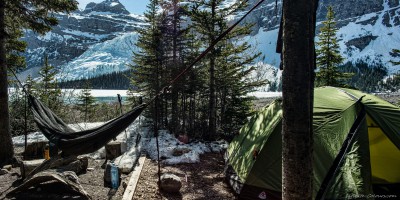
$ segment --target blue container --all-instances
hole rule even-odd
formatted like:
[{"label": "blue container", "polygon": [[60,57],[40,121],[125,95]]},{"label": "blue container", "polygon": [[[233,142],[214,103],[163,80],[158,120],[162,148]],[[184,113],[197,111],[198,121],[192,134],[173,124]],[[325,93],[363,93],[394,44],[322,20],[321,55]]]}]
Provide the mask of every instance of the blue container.
[{"label": "blue container", "polygon": [[119,185],[119,176],[118,172],[119,174],[118,167],[113,163],[111,163],[111,171],[110,169],[111,175],[111,185],[113,189],[117,189]]}]

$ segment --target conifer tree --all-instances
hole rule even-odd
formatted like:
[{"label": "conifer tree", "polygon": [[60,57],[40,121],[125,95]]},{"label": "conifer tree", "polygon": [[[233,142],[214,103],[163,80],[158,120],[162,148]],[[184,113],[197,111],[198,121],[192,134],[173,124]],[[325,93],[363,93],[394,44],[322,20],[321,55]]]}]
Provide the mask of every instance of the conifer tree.
[{"label": "conifer tree", "polygon": [[[12,45],[13,41],[17,41],[21,33],[20,31],[24,29],[29,29],[42,34],[50,30],[52,25],[53,26],[57,24],[57,18],[51,13],[60,12],[68,12],[77,9],[77,2],[74,0],[54,0],[50,1],[36,0],[25,1],[3,0],[0,3],[0,113],[2,113],[0,117],[0,145],[3,149],[0,153],[0,166],[10,161],[14,155],[10,132],[8,104],[8,84],[7,69],[12,66],[7,65],[10,64],[23,65],[22,59],[18,53],[25,49],[24,44],[19,42],[15,45]],[[16,60],[14,63],[11,55],[16,55]],[[6,60],[7,57],[9,61]]]},{"label": "conifer tree", "polygon": [[[168,0],[162,2],[161,5],[164,14],[161,21],[161,30],[163,41],[163,61],[164,65],[163,70],[169,80],[173,80],[184,68],[184,63],[188,63],[190,57],[188,49],[189,36],[188,33],[189,28],[182,27],[182,24],[188,24],[186,13],[187,8],[179,5],[180,0]],[[175,82],[172,86],[166,100],[171,102],[171,106],[166,106],[166,115],[168,114],[168,110],[171,109],[171,120],[168,126],[172,133],[178,134],[178,132],[185,132],[185,126],[179,127],[180,121],[186,121],[185,116],[186,112],[183,104],[186,100],[185,90],[188,77],[186,75]]]},{"label": "conifer tree", "polygon": [[388,77],[387,78],[384,84],[385,89],[390,91],[393,92],[400,91],[400,73],[395,73],[397,74],[394,74]]},{"label": "conifer tree", "polygon": [[58,86],[58,84],[54,76],[58,73],[57,72],[53,66],[48,64],[48,58],[46,54],[44,57],[44,63],[42,67],[39,72],[39,77],[40,81],[35,85],[35,90],[37,95],[39,99],[47,105],[50,109],[58,114],[59,109],[61,104],[62,104],[61,95],[61,90]]},{"label": "conifer tree", "polygon": [[[29,109],[27,100],[26,95],[21,88],[20,89],[17,83],[14,87],[15,91],[11,94],[9,99],[10,105],[9,103],[10,120],[11,134],[14,136],[23,134],[25,130],[25,125],[27,126],[26,128],[27,132],[31,132],[36,130],[34,121],[33,116]],[[24,87],[27,93],[35,95],[35,91],[32,86],[36,84],[31,77],[29,74],[26,80]]]},{"label": "conifer tree", "polygon": [[[250,109],[250,99],[245,97],[247,93],[265,82],[251,82],[248,78],[249,74],[255,69],[248,66],[260,55],[257,51],[253,54],[249,54],[250,45],[245,42],[236,42],[241,37],[250,33],[251,24],[247,24],[236,28],[214,47],[208,55],[207,60],[202,63],[204,68],[208,68],[207,74],[208,90],[208,134],[208,138],[214,138],[219,137],[217,133],[226,132],[232,133],[236,129],[245,122]],[[191,9],[191,18],[193,22],[193,26],[198,35],[198,40],[203,42],[202,45],[203,48],[210,46],[215,39],[225,30],[229,27],[226,19],[229,14],[243,10],[247,5],[247,1],[239,1],[227,8],[223,6],[224,0],[212,0],[208,1],[202,0],[195,4]]]},{"label": "conifer tree", "polygon": [[[159,5],[157,0],[150,0],[147,10],[144,14],[145,20],[149,25],[138,31],[139,35],[136,45],[139,49],[138,51],[133,53],[133,63],[135,64],[130,65],[133,70],[131,79],[132,83],[137,89],[140,92],[146,97],[153,98],[161,89],[165,82],[163,78],[162,69],[163,64],[162,59],[163,54],[162,50],[162,36],[160,28],[160,16],[158,12]],[[156,119],[155,116],[160,114],[160,109],[154,109],[163,107],[160,101],[156,101],[156,105],[150,105],[150,113],[154,116],[151,118]]]},{"label": "conifer tree", "polygon": [[78,96],[78,99],[77,108],[80,112],[84,114],[84,122],[87,122],[89,118],[92,119],[96,109],[96,102],[95,98],[91,95],[91,91],[90,86],[88,83],[84,86],[86,87],[82,90]]},{"label": "conifer tree", "polygon": [[317,58],[317,68],[320,70],[316,72],[316,86],[344,86],[343,82],[348,79],[351,78],[352,74],[339,72],[338,65],[343,62],[343,58],[340,54],[340,49],[337,40],[336,33],[338,29],[336,27],[336,22],[334,18],[334,14],[333,10],[331,6],[329,6],[326,18],[326,21],[323,21],[323,27],[320,28],[319,39],[316,43],[319,48],[316,50]]}]

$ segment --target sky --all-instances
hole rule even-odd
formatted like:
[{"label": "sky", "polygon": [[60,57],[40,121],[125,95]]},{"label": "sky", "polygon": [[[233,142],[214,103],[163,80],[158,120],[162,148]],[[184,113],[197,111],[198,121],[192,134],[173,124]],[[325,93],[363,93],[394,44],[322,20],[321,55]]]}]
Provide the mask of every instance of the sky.
[{"label": "sky", "polygon": [[[143,13],[146,9],[146,5],[148,4],[149,0],[120,0],[120,1],[126,8],[130,13],[137,14],[143,14]],[[78,9],[84,9],[88,3],[93,2],[98,3],[103,1],[105,0],[77,0],[79,3],[78,7],[80,8]]]}]

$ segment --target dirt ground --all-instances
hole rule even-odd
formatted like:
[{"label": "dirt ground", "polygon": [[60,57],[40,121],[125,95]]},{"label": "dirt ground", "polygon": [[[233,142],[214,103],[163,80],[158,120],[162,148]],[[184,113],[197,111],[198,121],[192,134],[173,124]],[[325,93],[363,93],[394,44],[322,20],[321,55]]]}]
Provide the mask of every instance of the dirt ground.
[{"label": "dirt ground", "polygon": [[157,171],[158,172],[157,162],[147,159],[146,160],[142,171],[139,180],[133,199],[136,200],[152,199],[185,200],[194,199],[198,200],[202,199],[215,200],[233,200],[237,198],[233,191],[224,180],[223,170],[224,166],[222,155],[217,153],[207,153],[200,157],[201,161],[200,163],[188,164],[181,164],[169,166],[161,165],[161,173],[165,173],[168,172],[177,175],[182,180],[182,187],[179,193],[171,194],[159,190],[157,185],[158,179]]},{"label": "dirt ground", "polygon": [[[201,156],[201,162],[193,164],[182,164],[170,166],[161,165],[162,172],[170,172],[179,176],[182,181],[182,187],[179,194],[169,194],[158,190],[157,162],[151,160],[147,158],[141,174],[135,194],[133,199],[137,200],[152,199],[170,199],[168,200],[181,199],[236,199],[236,196],[224,180],[223,171],[224,165],[222,155],[214,153],[209,153]],[[17,194],[12,196],[4,196],[10,191],[21,183],[20,169],[16,167],[11,169],[8,173],[0,176],[0,199],[10,200],[11,199],[69,199],[85,199],[76,193],[60,183],[53,182],[42,184],[38,187],[32,187],[26,191]],[[101,167],[105,160],[96,160],[89,158],[89,163],[87,172],[83,174],[79,175],[79,181],[87,193],[94,199],[102,200],[100,199],[116,200],[122,199],[123,193],[128,182],[131,174],[121,174],[121,184],[117,191],[104,186],[104,171]]]}]

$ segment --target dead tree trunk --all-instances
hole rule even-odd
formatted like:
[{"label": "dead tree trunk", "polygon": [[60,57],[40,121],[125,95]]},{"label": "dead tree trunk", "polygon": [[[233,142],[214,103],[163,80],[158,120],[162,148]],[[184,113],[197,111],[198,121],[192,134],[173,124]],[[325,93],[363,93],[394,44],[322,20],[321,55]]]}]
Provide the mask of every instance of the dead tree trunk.
[{"label": "dead tree trunk", "polygon": [[312,115],[313,105],[313,97],[315,57],[314,47],[315,23],[315,11],[317,0],[311,0],[285,1],[283,3],[283,50],[282,54],[283,70],[283,85],[282,89],[283,97],[283,118],[282,137],[283,141],[282,152],[282,177],[282,199],[312,199],[313,195],[312,185],[313,177],[312,159],[313,155]]}]

